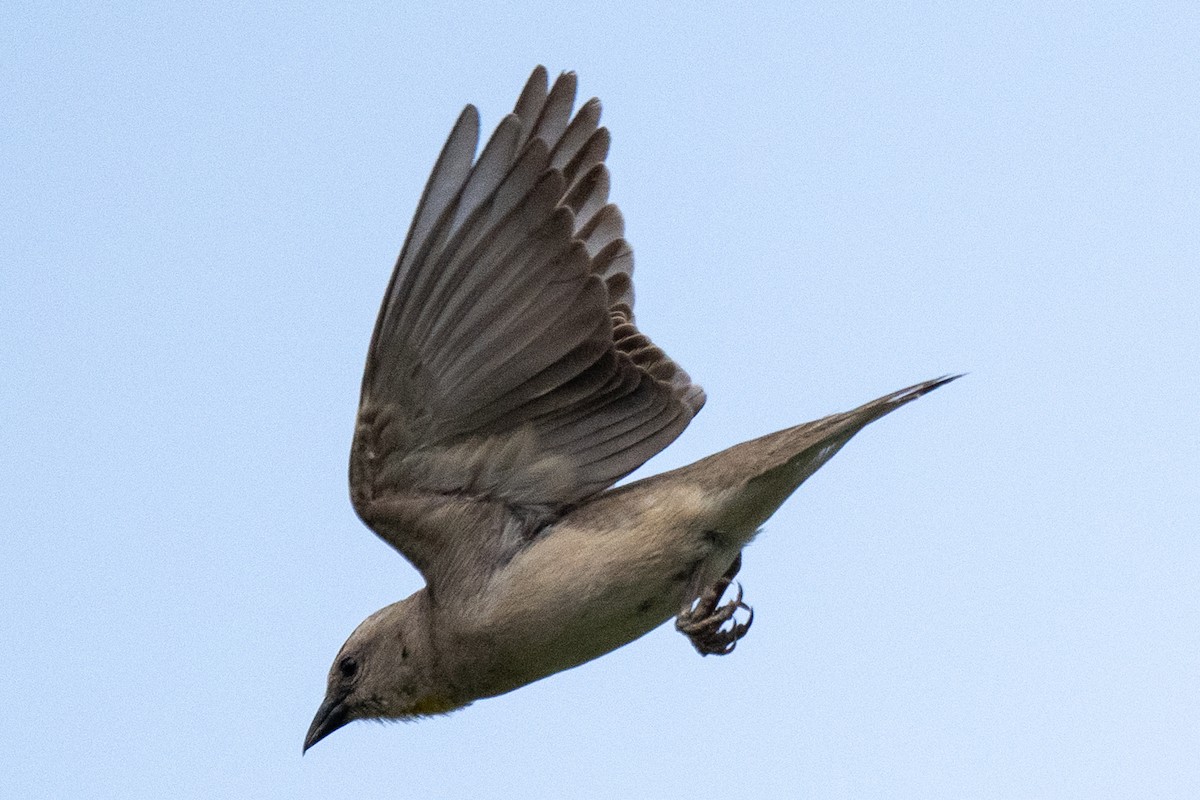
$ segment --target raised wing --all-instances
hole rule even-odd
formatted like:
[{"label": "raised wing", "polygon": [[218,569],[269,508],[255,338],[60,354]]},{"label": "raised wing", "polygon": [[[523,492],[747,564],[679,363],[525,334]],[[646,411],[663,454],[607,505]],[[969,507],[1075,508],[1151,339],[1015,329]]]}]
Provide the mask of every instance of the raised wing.
[{"label": "raised wing", "polygon": [[457,121],[432,172],[384,298],[368,354],[350,466],[351,496],[360,517],[422,569],[435,556],[444,523],[429,523],[438,502],[502,505],[517,519],[552,519],[563,509],[613,484],[675,439],[705,402],[703,390],[633,325],[632,251],[623,237],[623,220],[616,206],[608,203],[607,130],[599,127],[600,103],[592,98],[571,118],[577,78],[571,72],[561,75],[548,92],[545,68],[535,69],[512,113],[503,119],[477,159],[478,113],[469,105]]}]

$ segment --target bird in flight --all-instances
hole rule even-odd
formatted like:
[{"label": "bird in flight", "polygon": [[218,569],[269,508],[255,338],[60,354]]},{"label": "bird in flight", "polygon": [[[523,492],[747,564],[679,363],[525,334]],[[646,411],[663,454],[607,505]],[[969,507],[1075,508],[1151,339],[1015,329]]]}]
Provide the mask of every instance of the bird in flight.
[{"label": "bird in flight", "polygon": [[351,634],[332,663],[325,696],[305,737],[304,750],[356,719],[410,719],[449,712],[589,661],[637,639],[671,618],[701,654],[728,654],[750,627],[752,614],[740,595],[720,603],[741,562],[741,550],[789,495],[863,427],[958,376],[928,380],[841,413],[744,442],[685,467],[615,488],[610,487],[676,439],[705,402],[704,391],[634,324],[631,252],[618,208],[608,201],[610,175],[604,163],[610,139],[595,98],[573,111],[577,77],[565,72],[548,89],[547,70],[539,66],[478,155],[479,112],[468,105],[456,122],[428,180],[382,302],[367,355],[349,467],[351,501],[362,521],[422,572],[424,589],[371,615]]}]

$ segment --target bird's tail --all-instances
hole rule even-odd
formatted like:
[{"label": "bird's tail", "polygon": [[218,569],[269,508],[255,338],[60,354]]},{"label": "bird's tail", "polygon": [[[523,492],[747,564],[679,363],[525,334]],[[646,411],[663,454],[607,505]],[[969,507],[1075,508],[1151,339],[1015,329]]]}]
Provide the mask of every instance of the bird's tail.
[{"label": "bird's tail", "polygon": [[886,395],[852,410],[779,431],[739,445],[711,456],[693,466],[705,484],[713,480],[711,488],[727,490],[728,505],[722,514],[722,522],[732,530],[753,531],[763,524],[797,488],[831,458],[847,442],[864,427],[906,404],[962,376],[950,375],[926,381]]}]

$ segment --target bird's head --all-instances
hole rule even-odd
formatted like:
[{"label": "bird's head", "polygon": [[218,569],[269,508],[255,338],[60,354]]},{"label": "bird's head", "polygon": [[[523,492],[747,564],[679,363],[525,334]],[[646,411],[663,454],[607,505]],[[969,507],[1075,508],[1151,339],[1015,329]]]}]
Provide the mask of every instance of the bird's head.
[{"label": "bird's head", "polygon": [[436,678],[436,669],[429,640],[428,611],[421,595],[414,596],[381,609],[362,622],[341,648],[329,672],[325,697],[314,717],[304,742],[304,751],[336,730],[357,719],[400,720],[446,713],[465,704],[456,701]]}]

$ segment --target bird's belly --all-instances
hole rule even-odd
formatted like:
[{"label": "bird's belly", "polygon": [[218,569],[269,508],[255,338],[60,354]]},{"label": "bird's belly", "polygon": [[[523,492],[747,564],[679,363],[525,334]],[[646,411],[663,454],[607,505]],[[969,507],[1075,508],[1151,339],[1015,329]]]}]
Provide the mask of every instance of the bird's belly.
[{"label": "bird's belly", "polygon": [[649,528],[641,525],[625,530],[578,530],[568,527],[551,531],[547,537],[522,552],[494,578],[487,609],[477,617],[480,650],[488,650],[475,677],[491,685],[477,687],[481,697],[499,694],[601,656],[644,635],[678,613],[681,607],[728,568],[740,547],[716,541],[697,526]]}]

